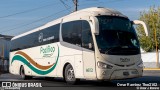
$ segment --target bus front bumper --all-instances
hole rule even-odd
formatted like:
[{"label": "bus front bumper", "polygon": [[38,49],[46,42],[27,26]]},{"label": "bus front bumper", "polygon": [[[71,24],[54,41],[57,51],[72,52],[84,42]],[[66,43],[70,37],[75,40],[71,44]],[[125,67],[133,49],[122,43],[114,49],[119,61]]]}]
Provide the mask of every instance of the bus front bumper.
[{"label": "bus front bumper", "polygon": [[111,75],[110,80],[115,79],[123,79],[130,78],[139,77],[143,75],[141,74],[136,70],[118,70],[114,71]]},{"label": "bus front bumper", "polygon": [[98,76],[97,74],[97,78],[100,80],[110,80],[121,79],[125,79],[132,78],[141,77],[143,73],[143,69],[138,69],[140,70],[134,69],[119,69],[115,70],[114,71],[112,70],[101,70],[99,74]]}]

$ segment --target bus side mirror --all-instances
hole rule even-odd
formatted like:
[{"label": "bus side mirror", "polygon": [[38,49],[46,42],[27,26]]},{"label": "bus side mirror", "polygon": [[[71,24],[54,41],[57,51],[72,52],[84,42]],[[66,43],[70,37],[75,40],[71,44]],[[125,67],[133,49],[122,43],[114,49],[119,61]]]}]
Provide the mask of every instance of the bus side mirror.
[{"label": "bus side mirror", "polygon": [[142,25],[144,29],[146,36],[148,36],[148,32],[146,24],[142,21],[138,20],[135,20],[131,22],[136,25]]},{"label": "bus side mirror", "polygon": [[91,23],[92,21],[93,28],[91,28],[92,33],[97,34],[95,35],[99,35],[99,23],[97,18],[95,17],[90,17]]}]

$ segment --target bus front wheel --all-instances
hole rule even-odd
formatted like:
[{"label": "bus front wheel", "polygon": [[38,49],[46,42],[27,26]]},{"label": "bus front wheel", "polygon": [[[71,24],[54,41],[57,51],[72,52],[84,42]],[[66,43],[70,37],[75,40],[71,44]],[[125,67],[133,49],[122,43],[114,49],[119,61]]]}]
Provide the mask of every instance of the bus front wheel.
[{"label": "bus front wheel", "polygon": [[70,65],[72,64],[68,64],[65,69],[65,77],[64,77],[66,82],[69,84],[76,84],[77,80],[75,77],[74,70],[72,66]]}]

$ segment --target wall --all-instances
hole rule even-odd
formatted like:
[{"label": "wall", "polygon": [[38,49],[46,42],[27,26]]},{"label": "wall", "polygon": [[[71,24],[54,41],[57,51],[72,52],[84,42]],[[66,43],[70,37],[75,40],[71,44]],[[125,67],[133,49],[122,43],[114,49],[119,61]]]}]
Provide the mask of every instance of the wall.
[{"label": "wall", "polygon": [[[141,55],[142,57],[142,58],[145,68],[157,68],[156,61],[157,63],[156,52],[150,52],[144,53],[143,51]],[[159,65],[160,63],[160,50],[159,52]]]}]

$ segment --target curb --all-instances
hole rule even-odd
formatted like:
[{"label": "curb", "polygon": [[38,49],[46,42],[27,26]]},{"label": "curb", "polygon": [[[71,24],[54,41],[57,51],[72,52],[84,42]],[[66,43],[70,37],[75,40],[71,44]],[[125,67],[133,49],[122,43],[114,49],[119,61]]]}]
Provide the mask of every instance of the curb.
[{"label": "curb", "polygon": [[160,68],[145,68],[142,70],[158,70],[156,71],[160,70]]}]

